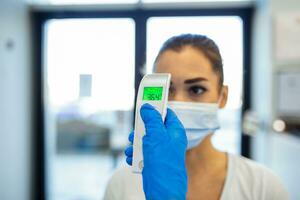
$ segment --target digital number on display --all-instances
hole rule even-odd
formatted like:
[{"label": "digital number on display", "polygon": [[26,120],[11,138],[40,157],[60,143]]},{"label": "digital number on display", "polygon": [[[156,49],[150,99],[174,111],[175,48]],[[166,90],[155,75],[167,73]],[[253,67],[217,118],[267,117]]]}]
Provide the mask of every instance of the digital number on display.
[{"label": "digital number on display", "polygon": [[154,101],[160,100],[162,99],[162,95],[163,87],[144,87],[143,98],[143,100],[147,100]]}]

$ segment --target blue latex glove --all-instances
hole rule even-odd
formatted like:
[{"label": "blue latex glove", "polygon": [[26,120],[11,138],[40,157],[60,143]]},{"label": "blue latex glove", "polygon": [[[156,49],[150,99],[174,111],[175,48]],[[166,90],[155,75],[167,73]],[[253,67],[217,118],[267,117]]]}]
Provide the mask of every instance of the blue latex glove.
[{"label": "blue latex glove", "polygon": [[[146,133],[143,139],[143,146],[144,166],[142,174],[143,178],[143,188],[147,200],[182,200],[186,198],[187,188],[187,175],[185,165],[185,156],[187,145],[187,140],[184,128],[173,111],[168,108],[165,123],[163,123],[161,116],[158,111],[156,111],[154,107],[149,104],[146,104],[141,107],[141,113],[140,113],[145,125]],[[127,156],[126,160],[128,164],[132,164],[132,145],[124,151]],[[133,132],[129,136],[129,141],[133,142]]]},{"label": "blue latex glove", "polygon": [[126,158],[126,162],[130,165],[132,165],[133,149],[134,131],[133,133],[132,131],[129,135],[128,139],[130,143],[130,145],[126,148],[124,152],[125,152]]}]

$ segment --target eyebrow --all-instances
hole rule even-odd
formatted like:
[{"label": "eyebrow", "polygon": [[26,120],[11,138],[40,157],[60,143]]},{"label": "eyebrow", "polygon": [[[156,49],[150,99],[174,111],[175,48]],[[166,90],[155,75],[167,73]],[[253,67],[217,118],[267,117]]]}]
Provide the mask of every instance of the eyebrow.
[{"label": "eyebrow", "polygon": [[183,82],[186,84],[191,84],[197,82],[203,81],[207,81],[207,79],[202,77],[196,77],[198,78],[188,79]]}]

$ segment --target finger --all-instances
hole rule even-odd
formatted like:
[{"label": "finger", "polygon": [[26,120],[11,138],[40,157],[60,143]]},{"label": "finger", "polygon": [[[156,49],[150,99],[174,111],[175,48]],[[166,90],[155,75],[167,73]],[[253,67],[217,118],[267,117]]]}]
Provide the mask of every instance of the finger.
[{"label": "finger", "polygon": [[148,130],[155,129],[160,129],[164,128],[164,126],[161,115],[153,106],[147,103],[143,105],[142,106],[140,110],[140,114],[143,121],[145,125],[146,131],[146,133],[150,132],[150,133],[152,132]]},{"label": "finger", "polygon": [[176,115],[175,112],[168,108],[167,111],[166,119],[165,120],[165,124],[167,131],[170,135],[172,138],[183,139],[183,141],[186,141],[186,135],[184,127]]},{"label": "finger", "polygon": [[126,148],[124,152],[127,157],[132,157],[133,153],[133,146],[130,146]]},{"label": "finger", "polygon": [[131,144],[133,144],[134,138],[134,132],[133,131],[129,134],[128,139]]},{"label": "finger", "polygon": [[128,165],[132,165],[132,157],[128,157],[127,156],[126,161]]},{"label": "finger", "polygon": [[174,111],[173,111],[169,108],[167,108],[167,114],[165,120],[165,125],[167,129],[171,127],[176,128],[181,128],[185,129],[184,128],[181,122],[178,118]]}]

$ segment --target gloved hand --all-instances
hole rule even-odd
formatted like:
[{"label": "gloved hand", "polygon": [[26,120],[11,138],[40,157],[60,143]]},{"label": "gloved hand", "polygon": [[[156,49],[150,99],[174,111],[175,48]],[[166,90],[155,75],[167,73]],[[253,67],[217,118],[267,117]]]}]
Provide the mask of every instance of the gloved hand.
[{"label": "gloved hand", "polygon": [[[149,104],[144,104],[141,108],[141,113],[140,113],[145,125],[146,133],[143,139],[143,145],[144,167],[142,172],[144,192],[147,200],[182,200],[186,198],[187,188],[187,175],[185,165],[185,156],[187,145],[187,140],[184,128],[172,110],[168,109],[165,121],[163,124],[162,118],[158,111],[154,107]],[[125,150],[127,157],[126,161],[128,164],[132,164],[132,145]],[[129,140],[133,143],[133,132],[129,136]]]},{"label": "gloved hand", "polygon": [[133,148],[134,132],[131,132],[128,137],[128,139],[130,143],[130,145],[126,148],[124,152],[125,152],[126,158],[126,162],[130,165],[132,165],[133,149]]}]

